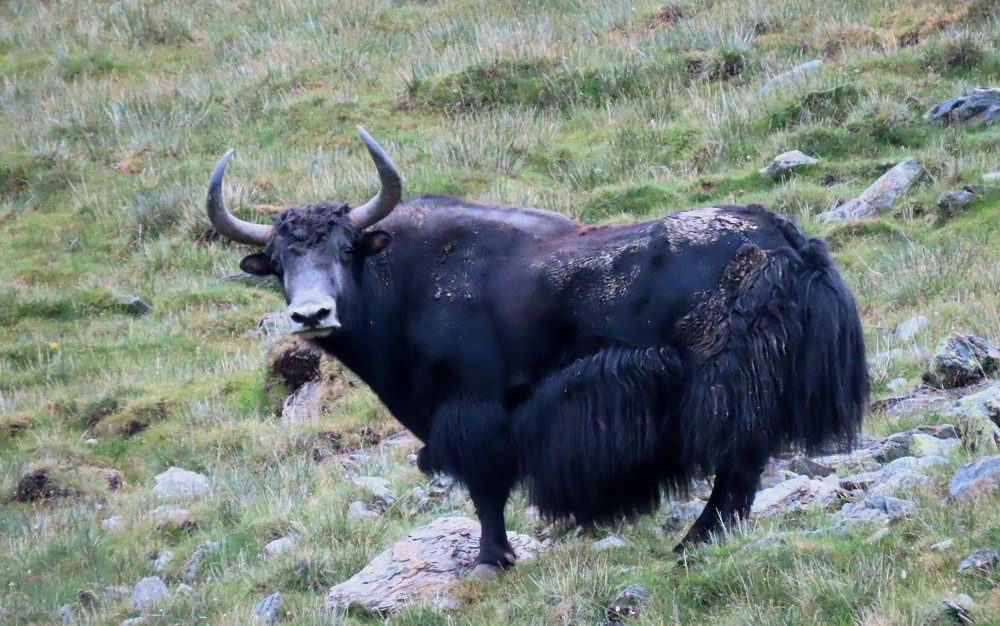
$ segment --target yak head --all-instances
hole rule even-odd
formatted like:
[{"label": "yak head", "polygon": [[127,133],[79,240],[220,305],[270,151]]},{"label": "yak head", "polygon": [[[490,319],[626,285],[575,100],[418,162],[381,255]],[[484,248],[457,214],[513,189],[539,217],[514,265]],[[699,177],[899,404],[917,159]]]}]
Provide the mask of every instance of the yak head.
[{"label": "yak head", "polygon": [[222,197],[222,181],[226,165],[233,152],[229,151],[219,160],[209,182],[207,208],[210,221],[220,234],[235,241],[263,247],[263,251],[248,255],[239,265],[244,272],[259,275],[274,274],[281,280],[292,332],[302,338],[319,338],[335,333],[358,305],[358,279],[365,259],[384,250],[392,238],[386,231],[369,229],[390,214],[401,198],[402,184],[400,174],[380,146],[359,125],[358,129],[377,168],[382,187],[370,201],[354,209],[345,204],[325,203],[288,209],[277,215],[270,226],[248,223],[234,217],[227,209]]}]

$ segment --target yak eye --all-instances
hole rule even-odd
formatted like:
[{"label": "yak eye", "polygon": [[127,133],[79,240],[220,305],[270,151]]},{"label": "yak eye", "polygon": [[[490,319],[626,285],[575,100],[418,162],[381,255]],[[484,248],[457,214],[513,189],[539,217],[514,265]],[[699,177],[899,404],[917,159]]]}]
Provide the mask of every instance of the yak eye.
[{"label": "yak eye", "polygon": [[355,253],[354,247],[349,246],[345,246],[340,249],[340,253],[343,260],[347,261],[351,259]]}]

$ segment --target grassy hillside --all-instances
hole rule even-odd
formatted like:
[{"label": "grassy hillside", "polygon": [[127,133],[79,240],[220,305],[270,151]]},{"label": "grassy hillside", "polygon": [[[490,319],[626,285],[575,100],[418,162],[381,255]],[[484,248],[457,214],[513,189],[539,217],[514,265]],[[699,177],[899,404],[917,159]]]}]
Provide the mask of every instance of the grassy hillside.
[{"label": "grassy hillside", "polygon": [[[174,591],[186,558],[206,540],[218,541],[188,593],[178,592],[147,623],[246,623],[252,605],[266,593],[282,592],[286,623],[330,623],[321,607],[326,588],[352,575],[385,546],[450,508],[445,502],[421,510],[399,505],[377,520],[347,520],[347,506],[361,494],[329,455],[359,446],[369,452],[358,471],[387,477],[401,502],[426,481],[399,451],[371,445],[398,426],[363,386],[349,387],[318,424],[283,425],[278,417],[284,392],[266,373],[269,339],[251,334],[264,314],[284,308],[277,287],[218,281],[236,270],[244,248],[215,240],[204,216],[204,191],[211,165],[229,146],[237,149],[225,192],[238,216],[260,221],[277,207],[325,199],[360,202],[372,192],[376,175],[353,129],[360,122],[388,150],[406,177],[406,193],[450,193],[494,202],[550,208],[592,223],[627,221],[709,204],[759,202],[796,217],[806,232],[827,236],[862,309],[871,356],[899,346],[889,336],[897,323],[919,313],[932,320],[916,341],[924,353],[899,352],[877,360],[872,371],[877,395],[896,377],[916,385],[931,347],[953,327],[1000,341],[1000,193],[986,188],[958,215],[937,208],[937,197],[1000,167],[1000,125],[955,129],[927,125],[921,115],[943,99],[1000,82],[1000,4],[995,0],[946,1],[846,0],[839,2],[711,0],[662,5],[655,1],[317,0],[6,1],[0,7],[0,503],[0,624],[51,623],[64,603],[94,624],[115,624],[134,614],[125,598],[94,601],[106,586],[131,585],[154,572],[150,562],[166,548],[175,555],[160,574]],[[595,553],[589,537],[560,530],[550,551],[498,581],[463,583],[464,605],[447,615],[416,607],[395,617],[392,623],[596,623],[620,587],[639,582],[654,596],[640,623],[947,623],[940,600],[959,591],[973,596],[979,617],[1000,620],[998,575],[955,578],[956,562],[973,548],[1000,543],[1000,497],[946,506],[939,501],[960,453],[918,497],[922,511],[871,543],[862,535],[803,537],[781,551],[740,551],[775,527],[811,529],[830,524],[822,514],[761,521],[680,563],[669,553],[680,534],[663,528],[667,512],[615,530],[631,542],[626,549]],[[912,155],[926,171],[918,184],[881,221],[820,227],[811,217],[858,194],[885,170]],[[150,518],[152,477],[174,464],[214,479],[213,495],[186,504],[194,524],[162,526]],[[32,504],[5,501],[23,474],[46,467],[63,496]],[[821,161],[784,181],[765,180],[756,170],[789,149],[800,149]],[[820,57],[823,67],[798,84],[755,98],[768,76]],[[289,532],[299,537],[291,550],[273,559],[257,558],[262,545]],[[519,495],[507,515],[514,530],[537,530]],[[917,426],[873,416],[866,429],[880,435]],[[154,307],[151,315],[135,315],[117,299],[134,293]],[[101,521],[115,514],[126,520],[118,533],[102,530]],[[104,474],[116,470],[125,484],[112,492]],[[928,547],[952,537],[953,552],[934,552]],[[380,621],[354,614],[337,616],[349,624]]]}]

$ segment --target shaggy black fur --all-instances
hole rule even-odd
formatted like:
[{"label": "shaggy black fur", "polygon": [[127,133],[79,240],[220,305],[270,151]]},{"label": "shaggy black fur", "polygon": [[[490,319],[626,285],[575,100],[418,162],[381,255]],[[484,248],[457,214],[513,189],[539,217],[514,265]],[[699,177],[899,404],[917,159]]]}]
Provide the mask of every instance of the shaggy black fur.
[{"label": "shaggy black fur", "polygon": [[[701,541],[738,516],[747,516],[767,457],[788,446],[816,448],[832,440],[852,440],[860,424],[869,395],[863,336],[855,304],[821,241],[804,237],[792,223],[759,207],[728,206],[677,213],[652,222],[587,228],[553,213],[479,205],[436,195],[409,200],[378,225],[387,232],[369,256],[343,253],[373,234],[355,232],[346,219],[346,205],[316,205],[279,215],[269,248],[277,266],[320,268],[328,274],[342,329],[314,342],[356,372],[404,425],[426,444],[418,459],[421,470],[451,474],[466,483],[483,525],[479,563],[504,567],[513,563],[502,514],[511,489],[520,481],[543,513],[588,523],[612,521],[655,509],[663,490],[684,491],[691,477],[716,475],[708,506],[682,542]],[[286,297],[293,302],[295,281],[286,276]]]}]

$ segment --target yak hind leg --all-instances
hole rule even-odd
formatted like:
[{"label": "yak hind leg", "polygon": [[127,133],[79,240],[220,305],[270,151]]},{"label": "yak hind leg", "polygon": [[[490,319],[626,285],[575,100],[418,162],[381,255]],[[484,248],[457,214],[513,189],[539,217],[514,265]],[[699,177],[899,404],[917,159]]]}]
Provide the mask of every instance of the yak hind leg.
[{"label": "yak hind leg", "polygon": [[674,553],[682,554],[688,547],[709,541],[713,534],[723,529],[735,520],[748,518],[759,484],[761,475],[769,455],[763,455],[759,453],[745,453],[727,461],[718,469],[710,498],[701,514],[678,545],[674,549]]},{"label": "yak hind leg", "polygon": [[504,515],[504,511],[509,492],[489,490],[470,489],[470,495],[475,507],[481,526],[480,551],[471,576],[482,579],[490,579],[515,565],[515,556],[507,537]]}]

